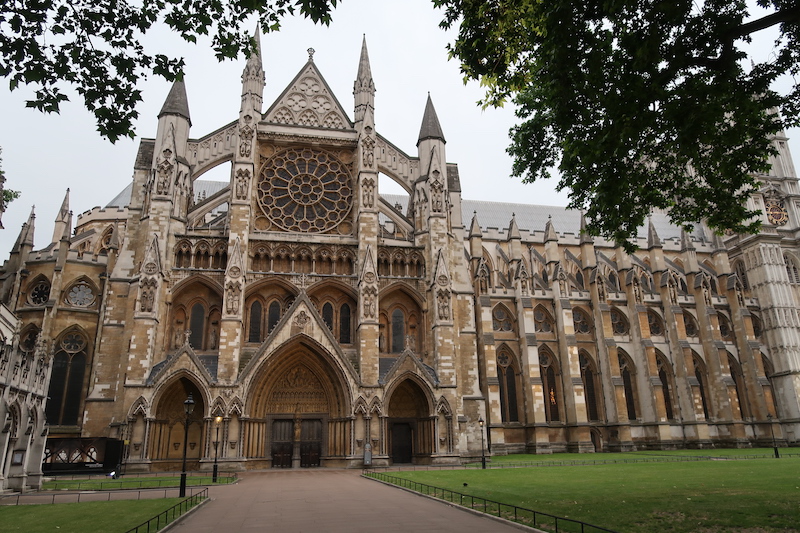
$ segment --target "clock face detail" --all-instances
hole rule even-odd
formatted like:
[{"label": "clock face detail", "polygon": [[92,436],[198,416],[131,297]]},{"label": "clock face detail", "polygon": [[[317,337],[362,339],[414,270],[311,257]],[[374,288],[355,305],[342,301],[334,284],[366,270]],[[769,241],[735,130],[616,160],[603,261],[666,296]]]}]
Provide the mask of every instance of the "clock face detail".
[{"label": "clock face detail", "polygon": [[264,214],[275,227],[288,231],[308,233],[325,232],[339,225],[351,209],[353,198],[350,175],[345,165],[332,154],[316,149],[297,149],[291,148],[278,153],[269,160],[262,169],[258,186],[258,201]]},{"label": "clock face detail", "polygon": [[93,303],[94,299],[94,294],[90,286],[85,282],[79,282],[70,289],[66,297],[68,304],[78,307],[87,307]]},{"label": "clock face detail", "polygon": [[788,221],[788,213],[782,202],[783,201],[771,199],[766,201],[765,205],[768,221],[772,224],[779,226],[785,225]]}]

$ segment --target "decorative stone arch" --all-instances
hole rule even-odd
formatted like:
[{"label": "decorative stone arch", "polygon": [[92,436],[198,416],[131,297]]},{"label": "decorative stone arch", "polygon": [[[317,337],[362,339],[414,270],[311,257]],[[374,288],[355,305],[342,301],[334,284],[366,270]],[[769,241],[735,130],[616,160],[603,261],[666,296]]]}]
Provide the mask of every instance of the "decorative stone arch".
[{"label": "decorative stone arch", "polygon": [[131,405],[129,409],[127,418],[131,419],[137,416],[148,417],[150,408],[149,402],[143,396],[139,396]]},{"label": "decorative stone arch", "polygon": [[[351,434],[353,421],[352,390],[351,379],[341,363],[316,341],[303,333],[295,336],[258,363],[247,380],[246,411],[250,418],[244,422],[247,439],[243,444],[243,456],[250,458],[267,460],[266,464],[273,467],[318,466],[331,462],[341,461],[352,453]],[[299,453],[300,464],[294,464]]]},{"label": "decorative stone arch", "polygon": [[220,416],[225,416],[228,411],[226,407],[225,401],[218,395],[213,401],[210,408],[209,412],[209,416],[213,417]]},{"label": "decorative stone arch", "polygon": [[102,255],[107,255],[110,248],[111,243],[111,239],[113,235],[114,231],[114,225],[108,225],[97,240],[95,244],[93,252],[93,256],[96,257]]},{"label": "decorative stone arch", "polygon": [[581,376],[584,388],[587,418],[590,422],[601,421],[604,413],[602,399],[601,383],[599,369],[595,359],[585,348],[579,351],[579,360]]},{"label": "decorative stone arch", "polygon": [[610,323],[612,330],[614,336],[626,336],[630,334],[630,323],[626,313],[616,306],[612,306],[609,311]]},{"label": "decorative stone arch", "polygon": [[387,435],[387,453],[394,464],[407,463],[424,463],[430,461],[430,456],[437,450],[436,415],[434,411],[435,399],[429,385],[415,373],[409,371],[400,375],[387,387],[385,395],[386,400],[385,435]]},{"label": "decorative stone arch", "polygon": [[51,280],[43,274],[39,274],[29,281],[25,286],[25,290],[20,292],[20,307],[27,305],[36,307],[43,306],[49,301],[52,287]]},{"label": "decorative stone arch", "polygon": [[71,325],[63,330],[56,338],[53,348],[53,362],[48,393],[49,400],[47,404],[47,418],[50,426],[76,426],[80,423],[89,380],[93,344],[92,339],[88,332],[78,325]]},{"label": "decorative stone arch", "polygon": [[227,416],[232,416],[234,415],[239,416],[243,416],[244,410],[244,406],[242,400],[237,396],[235,396],[230,403],[228,407]]},{"label": "decorative stone arch", "polygon": [[437,452],[441,454],[450,454],[454,453],[455,447],[455,439],[453,423],[453,413],[449,403],[445,396],[441,396],[437,402],[436,406],[437,424],[436,433],[438,437],[437,442]]},{"label": "decorative stone arch", "polygon": [[179,469],[182,457],[186,416],[184,409],[184,404],[190,393],[196,405],[190,417],[187,451],[188,469],[199,469],[199,460],[204,456],[205,446],[206,426],[204,420],[209,414],[209,400],[208,393],[199,377],[185,369],[180,369],[165,379],[154,391],[151,411],[153,418],[148,420],[147,443],[144,459],[148,459],[155,463],[163,463],[163,469]]},{"label": "decorative stone arch", "polygon": [[538,334],[546,334],[555,335],[556,327],[554,318],[548,309],[542,304],[538,304],[534,309],[534,331]]},{"label": "decorative stone arch", "polygon": [[497,333],[502,334],[504,333],[516,335],[517,329],[517,322],[515,314],[503,303],[497,303],[492,310],[492,330]]},{"label": "decorative stone arch", "polygon": [[379,343],[379,349],[381,353],[402,353],[409,345],[416,354],[421,351],[426,335],[423,311],[425,304],[421,295],[403,282],[399,281],[388,286],[381,291],[379,295],[380,308],[379,313],[380,328]]},{"label": "decorative stone arch", "polygon": [[662,337],[666,335],[666,331],[664,319],[661,316],[655,309],[649,308],[647,311],[647,319],[651,337],[652,336],[657,336]]},{"label": "decorative stone arch", "polygon": [[63,304],[71,307],[88,309],[89,308],[96,308],[99,301],[100,292],[98,286],[89,276],[82,275],[75,278],[64,285],[67,289],[62,292]]},{"label": "decorative stone arch", "polygon": [[376,414],[379,416],[384,413],[384,405],[380,398],[379,399],[377,396],[372,399],[369,406],[369,410],[370,414]]},{"label": "decorative stone arch", "polygon": [[572,316],[575,334],[590,335],[594,332],[594,326],[592,318],[592,314],[580,306],[577,306],[572,308]]}]

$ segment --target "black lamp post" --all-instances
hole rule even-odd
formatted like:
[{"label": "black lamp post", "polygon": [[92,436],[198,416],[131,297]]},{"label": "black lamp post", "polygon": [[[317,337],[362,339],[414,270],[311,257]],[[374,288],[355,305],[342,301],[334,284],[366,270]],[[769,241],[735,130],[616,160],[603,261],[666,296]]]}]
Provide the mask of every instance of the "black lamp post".
[{"label": "black lamp post", "polygon": [[482,417],[480,417],[479,422],[481,437],[481,442],[482,444],[481,449],[482,469],[486,469],[486,462],[484,442],[484,434],[483,430],[484,426],[484,421]]},{"label": "black lamp post", "polygon": [[216,483],[218,478],[218,453],[219,437],[219,433],[220,425],[222,421],[222,416],[216,416],[215,419],[216,435],[214,443],[215,455],[213,468],[212,483]]},{"label": "black lamp post", "polygon": [[776,441],[774,433],[774,431],[772,423],[773,416],[770,414],[768,414],[767,417],[769,421],[769,425],[771,432],[773,446],[774,454],[775,458],[780,458],[779,452]]},{"label": "black lamp post", "polygon": [[182,468],[181,476],[180,480],[179,497],[183,498],[186,494],[186,480],[187,476],[186,467],[187,451],[188,433],[188,429],[190,422],[190,418],[195,406],[195,400],[194,402],[191,392],[184,402],[184,409],[186,417],[185,420],[185,425],[183,449]]}]

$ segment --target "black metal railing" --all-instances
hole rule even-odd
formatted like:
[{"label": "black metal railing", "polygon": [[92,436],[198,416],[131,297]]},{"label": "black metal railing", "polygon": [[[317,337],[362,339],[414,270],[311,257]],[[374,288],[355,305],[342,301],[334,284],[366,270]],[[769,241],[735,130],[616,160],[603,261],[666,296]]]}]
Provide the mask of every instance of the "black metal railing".
[{"label": "black metal railing", "polygon": [[156,532],[174,521],[204,500],[208,498],[208,488],[190,496],[156,516],[145,522],[127,531],[126,533],[145,533]]},{"label": "black metal railing", "polygon": [[[81,481],[60,479],[46,482],[43,486],[43,490],[134,490],[148,488],[178,487],[180,478],[173,474],[169,476],[159,476],[155,479],[148,479],[132,480],[127,476],[117,479],[91,478]],[[188,477],[187,485],[212,485],[211,476],[203,472],[203,479]],[[237,479],[236,474],[218,475],[217,485],[234,483]]]},{"label": "black metal railing", "polygon": [[[81,503],[82,502],[135,500],[178,497],[179,487],[175,487],[163,488],[140,489],[105,491],[77,492],[72,491],[41,493],[20,493],[8,494],[0,496],[0,506],[6,506],[41,504]],[[193,495],[195,489],[190,489]]]},{"label": "black metal railing", "polygon": [[369,470],[362,470],[362,476],[398,486],[416,492],[491,515],[533,527],[551,529],[557,533],[564,532],[578,532],[582,533],[595,532],[617,533],[616,531],[587,523],[582,521],[557,516],[552,514],[521,507],[422,483],[407,479]]}]

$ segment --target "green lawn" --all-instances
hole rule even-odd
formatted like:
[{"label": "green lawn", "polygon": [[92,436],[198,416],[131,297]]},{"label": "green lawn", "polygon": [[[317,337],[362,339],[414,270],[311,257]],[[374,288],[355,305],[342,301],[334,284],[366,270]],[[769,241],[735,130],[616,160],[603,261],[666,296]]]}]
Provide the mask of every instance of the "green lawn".
[{"label": "green lawn", "polygon": [[[179,487],[180,481],[180,476],[159,476],[157,477],[123,477],[119,479],[103,478],[58,480],[58,478],[43,483],[42,490],[104,490],[127,489]],[[212,475],[196,476],[188,475],[187,480],[187,486],[212,485]],[[237,478],[219,475],[217,484],[223,484],[232,483]]]},{"label": "green lawn", "polygon": [[734,532],[739,533],[800,532],[800,459],[788,458],[726,461],[672,462],[540,467],[506,469],[390,472],[389,474],[436,486],[573,519],[624,532]]},{"label": "green lawn", "polygon": [[0,533],[13,532],[36,533],[105,533],[124,532],[154,517],[179,502],[179,498],[148,500],[124,500],[118,501],[10,506],[0,506]]}]

